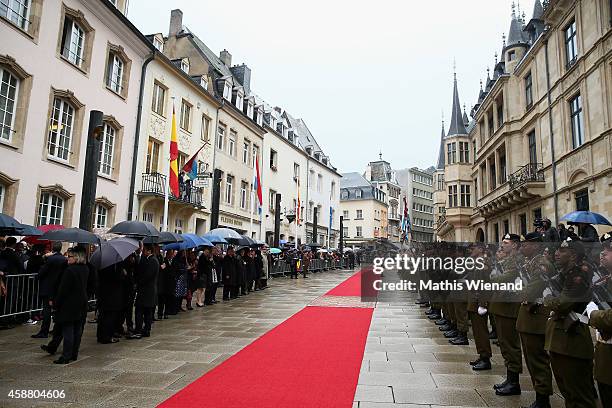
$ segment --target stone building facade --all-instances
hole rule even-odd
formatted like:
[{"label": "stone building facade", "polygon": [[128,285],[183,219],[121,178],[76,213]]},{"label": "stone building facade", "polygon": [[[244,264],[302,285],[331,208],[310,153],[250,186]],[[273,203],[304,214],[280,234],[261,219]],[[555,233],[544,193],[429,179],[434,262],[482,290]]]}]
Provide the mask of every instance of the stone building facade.
[{"label": "stone building facade", "polygon": [[382,232],[379,238],[385,238],[392,242],[398,243],[401,239],[400,222],[401,214],[400,209],[402,205],[400,196],[401,192],[401,187],[396,176],[396,171],[392,169],[390,163],[382,159],[381,153],[379,160],[371,162],[367,166],[365,174],[365,178],[371,182],[376,187],[382,190],[385,194],[388,206],[388,226],[387,230]]},{"label": "stone building facade", "polygon": [[408,237],[409,241],[426,242],[432,242],[434,239],[434,203],[433,196],[434,192],[433,181],[434,166],[427,169],[420,169],[416,167],[397,171],[397,178],[402,187],[402,196],[406,197],[411,225],[411,231]]},{"label": "stone building facade", "polygon": [[[448,193],[444,205],[447,217],[436,224],[439,239],[498,241],[505,232],[524,233],[531,230],[535,218],[547,217],[556,225],[564,214],[577,210],[591,210],[609,217],[612,213],[612,143],[610,122],[612,118],[612,92],[610,85],[612,55],[611,4],[604,0],[549,0],[545,8],[536,0],[531,19],[527,22],[523,14],[513,10],[509,32],[503,43],[499,60],[481,88],[477,103],[471,111],[472,119],[466,133],[457,138],[468,142],[469,158],[463,167],[470,168],[469,177],[461,170],[459,180],[472,188],[470,204],[451,211]],[[455,178],[452,164],[444,162],[445,191]],[[449,135],[443,141],[447,159]],[[598,227],[600,234],[607,228]],[[443,173],[438,169],[437,178]]]}]

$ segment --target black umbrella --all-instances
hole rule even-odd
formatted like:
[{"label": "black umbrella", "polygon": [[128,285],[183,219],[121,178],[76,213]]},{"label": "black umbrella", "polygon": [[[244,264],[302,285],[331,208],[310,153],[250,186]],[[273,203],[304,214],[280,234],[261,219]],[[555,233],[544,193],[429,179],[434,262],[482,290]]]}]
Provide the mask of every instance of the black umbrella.
[{"label": "black umbrella", "polygon": [[12,217],[6,214],[0,213],[0,234],[7,235],[19,235],[19,228],[23,225]]},{"label": "black umbrella", "polygon": [[41,240],[55,241],[68,242],[88,244],[96,244],[100,242],[100,238],[96,235],[88,231],[77,228],[67,228],[47,232],[40,237]]},{"label": "black umbrella", "polygon": [[39,236],[43,235],[43,232],[39,229],[33,226],[25,224],[21,224],[21,225],[18,230],[18,235],[25,236]]},{"label": "black umbrella", "polygon": [[319,243],[307,243],[309,244],[305,244],[308,246],[314,248],[322,247],[323,245]]},{"label": "black umbrella", "polygon": [[143,239],[143,244],[161,244],[178,243],[184,241],[180,234],[165,231],[160,233],[159,237],[148,236]]},{"label": "black umbrella", "polygon": [[98,249],[93,253],[90,259],[90,263],[99,269],[103,269],[107,267],[118,263],[124,260],[139,248],[139,241],[133,238],[124,237],[120,237],[102,243]]},{"label": "black umbrella", "polygon": [[151,224],[151,223],[139,221],[122,221],[112,227],[107,233],[137,237],[160,237],[160,231]]},{"label": "black umbrella", "polygon": [[226,240],[232,244],[236,245],[240,247],[249,247],[257,243],[254,240],[247,236],[241,235],[240,238],[226,238]]}]

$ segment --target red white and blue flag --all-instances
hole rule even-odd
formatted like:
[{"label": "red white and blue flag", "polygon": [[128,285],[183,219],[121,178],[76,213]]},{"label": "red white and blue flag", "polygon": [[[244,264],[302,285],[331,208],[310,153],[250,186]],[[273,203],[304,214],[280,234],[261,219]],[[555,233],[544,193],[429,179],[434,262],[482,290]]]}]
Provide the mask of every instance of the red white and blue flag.
[{"label": "red white and blue flag", "polygon": [[197,178],[198,172],[198,162],[197,158],[200,152],[205,145],[202,145],[198,150],[185,164],[182,169],[182,170],[190,179],[191,180],[195,180],[193,179]]}]

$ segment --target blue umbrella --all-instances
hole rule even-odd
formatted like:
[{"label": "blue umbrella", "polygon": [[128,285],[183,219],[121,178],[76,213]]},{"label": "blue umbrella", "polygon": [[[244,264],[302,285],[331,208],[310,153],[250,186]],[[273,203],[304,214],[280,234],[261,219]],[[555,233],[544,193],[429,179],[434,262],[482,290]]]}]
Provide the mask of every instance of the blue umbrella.
[{"label": "blue umbrella", "polygon": [[183,237],[183,242],[168,244],[163,247],[164,250],[182,250],[187,249],[196,248],[200,246],[207,246],[211,247],[215,245],[208,240],[204,238],[198,236],[194,234],[181,234],[182,239]]},{"label": "blue umbrella", "polygon": [[612,225],[605,217],[600,214],[594,212],[586,211],[574,211],[574,212],[567,214],[561,218],[561,221],[565,221],[577,223],[591,224],[602,225]]},{"label": "blue umbrella", "polygon": [[211,243],[216,244],[227,244],[228,242],[222,237],[216,234],[210,233],[211,232],[208,233],[203,235],[202,238],[204,238],[210,241]]}]

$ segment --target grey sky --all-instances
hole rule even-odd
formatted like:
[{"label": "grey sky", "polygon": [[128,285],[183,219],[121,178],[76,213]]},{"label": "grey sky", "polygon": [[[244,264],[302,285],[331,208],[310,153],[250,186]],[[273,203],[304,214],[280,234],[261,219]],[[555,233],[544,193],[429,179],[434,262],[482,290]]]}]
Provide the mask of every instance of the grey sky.
[{"label": "grey sky", "polygon": [[[363,171],[368,161],[375,160],[380,150],[394,168],[435,165],[439,143],[442,110],[448,123],[452,93],[453,59],[456,59],[460,98],[469,110],[478,95],[479,79],[485,79],[487,66],[493,67],[495,52],[501,51],[502,35],[509,29],[512,0],[457,0],[417,1],[379,0],[375,2],[356,0],[236,0],[229,2],[174,0],[131,0],[128,16],[144,34],[161,32],[167,35],[171,8],[180,8],[184,14],[183,22],[217,53],[225,48],[233,55],[232,64],[246,63],[252,70],[252,89],[271,104],[284,107],[295,117],[302,117],[339,171]],[[533,0],[521,3],[528,21],[533,9]]]}]

